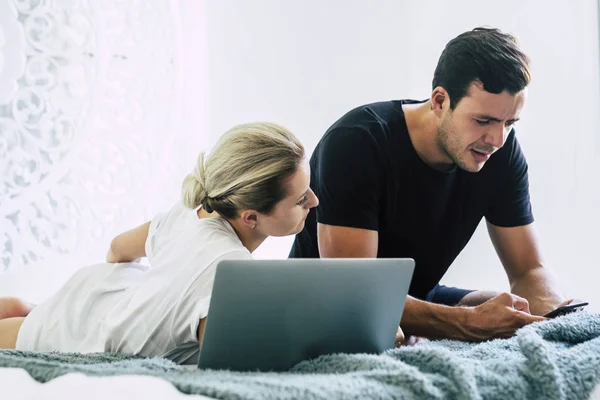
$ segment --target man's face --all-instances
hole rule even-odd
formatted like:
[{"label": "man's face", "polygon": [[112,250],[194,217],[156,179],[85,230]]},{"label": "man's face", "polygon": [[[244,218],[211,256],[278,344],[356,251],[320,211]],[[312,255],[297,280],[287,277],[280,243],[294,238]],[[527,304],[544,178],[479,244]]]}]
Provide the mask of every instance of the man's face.
[{"label": "man's face", "polygon": [[526,98],[526,89],[513,95],[506,91],[499,94],[493,94],[485,91],[480,83],[472,83],[467,92],[466,96],[462,98],[453,110],[448,110],[444,115],[438,128],[437,143],[441,151],[445,153],[458,167],[470,172],[479,172],[491,155],[503,146],[514,124],[518,119]]}]

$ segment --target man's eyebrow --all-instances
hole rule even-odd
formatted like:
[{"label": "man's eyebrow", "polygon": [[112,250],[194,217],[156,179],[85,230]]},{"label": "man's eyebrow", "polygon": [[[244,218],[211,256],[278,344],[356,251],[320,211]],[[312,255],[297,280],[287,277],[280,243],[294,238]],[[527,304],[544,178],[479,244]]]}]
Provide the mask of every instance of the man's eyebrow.
[{"label": "man's eyebrow", "polygon": [[478,119],[483,119],[492,121],[497,122],[501,122],[501,119],[496,118],[492,116],[480,114],[477,114],[475,117]]},{"label": "man's eyebrow", "polygon": [[[496,122],[502,122],[502,120],[492,116],[486,115],[476,115],[476,118],[488,120]],[[516,118],[508,120],[510,122],[515,122],[519,121],[519,118]]]}]

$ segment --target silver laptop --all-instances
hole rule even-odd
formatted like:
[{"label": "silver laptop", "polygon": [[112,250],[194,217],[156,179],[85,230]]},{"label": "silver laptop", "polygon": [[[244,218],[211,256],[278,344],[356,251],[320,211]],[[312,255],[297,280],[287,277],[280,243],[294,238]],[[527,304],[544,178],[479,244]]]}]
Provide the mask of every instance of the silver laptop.
[{"label": "silver laptop", "polygon": [[198,368],[225,369],[244,371],[285,371],[301,361],[315,358],[321,355],[337,353],[380,353],[394,346],[395,336],[403,311],[414,269],[414,259],[289,259],[285,260],[223,260],[217,267],[208,318],[198,364]]}]

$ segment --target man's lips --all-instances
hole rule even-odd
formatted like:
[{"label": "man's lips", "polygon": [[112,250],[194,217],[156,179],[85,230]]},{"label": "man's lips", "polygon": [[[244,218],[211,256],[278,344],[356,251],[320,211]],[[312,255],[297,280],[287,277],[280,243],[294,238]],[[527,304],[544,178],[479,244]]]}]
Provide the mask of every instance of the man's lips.
[{"label": "man's lips", "polygon": [[488,160],[492,153],[490,152],[485,152],[472,149],[471,148],[471,152],[474,158],[477,162],[484,162]]}]

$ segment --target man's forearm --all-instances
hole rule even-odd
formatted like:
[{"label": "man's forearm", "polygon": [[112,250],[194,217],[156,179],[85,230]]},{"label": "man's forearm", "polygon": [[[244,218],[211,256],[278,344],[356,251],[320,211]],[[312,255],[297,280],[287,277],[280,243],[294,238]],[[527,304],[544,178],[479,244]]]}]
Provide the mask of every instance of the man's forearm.
[{"label": "man's forearm", "polygon": [[526,274],[511,282],[511,292],[528,300],[531,313],[534,315],[544,315],[558,307],[563,300],[562,296],[557,289],[558,285],[552,273],[547,269],[541,266],[531,270]]},{"label": "man's forearm", "polygon": [[409,335],[422,336],[429,338],[447,338],[463,340],[468,340],[470,337],[466,329],[469,309],[461,307],[453,307],[430,303],[408,296],[406,302],[401,322],[401,326],[407,336]]}]

